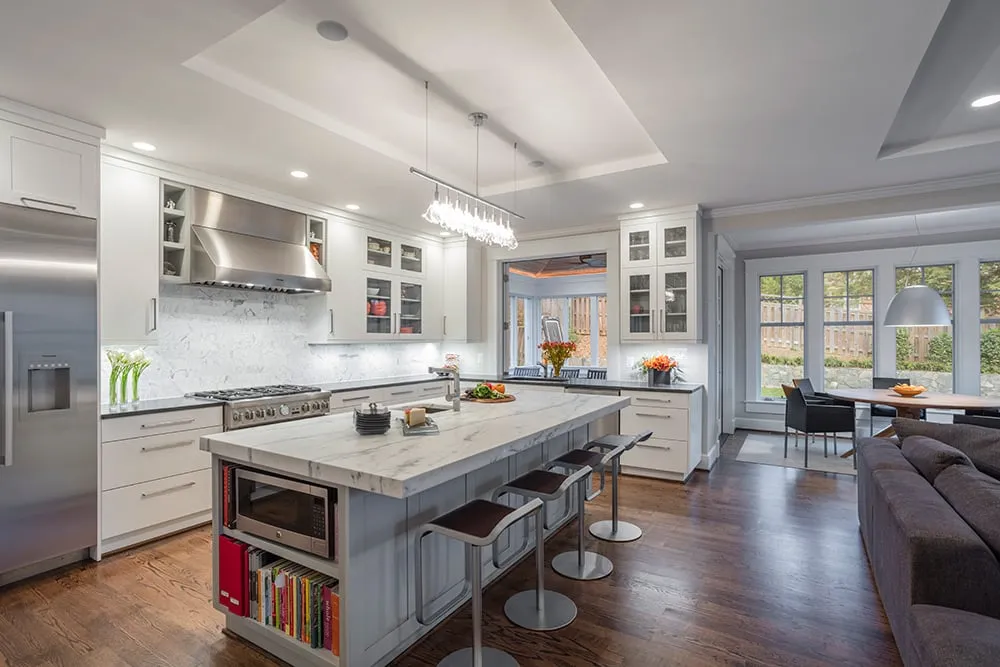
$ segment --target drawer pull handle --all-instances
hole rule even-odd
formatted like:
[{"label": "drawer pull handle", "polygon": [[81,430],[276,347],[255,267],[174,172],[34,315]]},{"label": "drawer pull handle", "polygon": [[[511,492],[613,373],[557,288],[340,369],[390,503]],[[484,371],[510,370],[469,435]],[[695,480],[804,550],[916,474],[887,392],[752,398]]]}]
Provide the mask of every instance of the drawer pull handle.
[{"label": "drawer pull handle", "polygon": [[152,492],[140,494],[142,498],[149,498],[158,496],[181,490],[195,486],[196,482],[192,481],[187,483]]},{"label": "drawer pull handle", "polygon": [[395,396],[400,395],[404,395],[412,393],[412,390],[405,390],[403,391],[391,392],[391,394],[389,395]]},{"label": "drawer pull handle", "polygon": [[441,391],[442,387],[438,387],[434,386],[436,387],[427,387],[423,388],[423,391],[427,392],[436,391]]},{"label": "drawer pull handle", "polygon": [[637,412],[636,415],[637,416],[656,418],[663,419],[670,419],[672,415],[660,415],[648,413],[641,413]]},{"label": "drawer pull handle", "polygon": [[140,425],[140,429],[146,429],[163,428],[173,426],[179,426],[189,424],[195,422],[195,418],[190,418],[186,419],[182,419],[159,422],[151,424],[144,424]]},{"label": "drawer pull handle", "polygon": [[182,441],[160,445],[158,446],[142,447],[140,452],[145,453],[169,449],[187,446],[194,442],[190,440]]},{"label": "drawer pull handle", "polygon": [[341,399],[343,403],[365,400],[370,398],[370,395],[362,395],[364,396],[359,396],[344,398]]},{"label": "drawer pull handle", "polygon": [[656,399],[634,396],[633,399],[637,401],[643,401],[657,403],[670,403],[673,401],[670,399]]}]

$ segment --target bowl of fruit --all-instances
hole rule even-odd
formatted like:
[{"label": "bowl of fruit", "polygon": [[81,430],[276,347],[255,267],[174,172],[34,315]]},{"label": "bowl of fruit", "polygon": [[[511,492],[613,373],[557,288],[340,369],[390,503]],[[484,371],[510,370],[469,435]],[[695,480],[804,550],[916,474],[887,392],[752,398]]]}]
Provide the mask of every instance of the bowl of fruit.
[{"label": "bowl of fruit", "polygon": [[920,385],[898,384],[891,388],[894,392],[901,396],[910,398],[918,396],[918,395],[927,391],[927,387]]},{"label": "bowl of fruit", "polygon": [[467,401],[487,403],[500,403],[511,402],[515,400],[514,396],[506,393],[506,388],[504,384],[484,382],[477,384],[474,388],[468,389],[464,392],[462,399]]}]

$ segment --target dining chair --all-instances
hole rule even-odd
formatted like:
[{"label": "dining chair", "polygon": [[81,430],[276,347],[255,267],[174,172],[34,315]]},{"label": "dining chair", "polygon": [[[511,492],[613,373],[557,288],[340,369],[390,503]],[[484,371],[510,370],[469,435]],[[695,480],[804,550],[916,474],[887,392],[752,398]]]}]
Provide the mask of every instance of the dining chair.
[{"label": "dining chair", "polygon": [[607,379],[607,369],[592,369],[588,369],[586,379]]},{"label": "dining chair", "polygon": [[[795,387],[791,385],[781,384],[785,399],[787,401]],[[798,430],[793,429],[794,433],[794,446],[798,448],[799,434]],[[787,411],[786,409],[785,430],[787,437],[787,432],[790,427],[787,418]]]},{"label": "dining chair", "polygon": [[[789,393],[785,407],[785,424],[807,435],[804,440],[805,465],[808,469],[808,435],[814,433],[824,433],[824,454],[826,455],[827,434],[834,433],[835,442],[838,432],[851,432],[853,442],[855,434],[854,406],[823,403],[807,402],[801,388],[796,387]],[[788,441],[788,432],[786,428],[784,443],[784,455],[787,459]]]},{"label": "dining chair", "polygon": [[577,368],[571,369],[563,368],[560,372],[560,377],[570,379],[574,379],[579,378],[581,369]]},{"label": "dining chair", "polygon": [[542,377],[541,368],[538,366],[518,366],[510,369],[508,374],[512,377]]}]

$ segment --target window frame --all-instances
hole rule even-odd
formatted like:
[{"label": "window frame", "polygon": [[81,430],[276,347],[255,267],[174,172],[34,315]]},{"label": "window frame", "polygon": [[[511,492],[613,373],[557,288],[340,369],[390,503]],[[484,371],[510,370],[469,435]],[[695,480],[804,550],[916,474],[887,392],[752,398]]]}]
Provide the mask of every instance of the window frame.
[{"label": "window frame", "polygon": [[[762,365],[762,334],[765,327],[771,328],[778,327],[802,327],[802,354],[804,367],[806,367],[807,340],[808,334],[807,324],[808,318],[808,270],[797,270],[777,273],[762,273],[755,276],[756,308],[757,321],[756,352],[756,401],[770,403],[784,403],[784,397],[764,397],[761,392],[763,376]],[[761,291],[761,282],[763,278],[773,278],[780,277],[780,293],[778,297],[779,309],[781,319],[777,322],[772,321],[766,322],[762,321],[760,314],[762,300]],[[803,284],[801,298],[786,299],[784,289],[785,278],[789,276],[801,276]],[[785,322],[784,304],[786,300],[801,300],[803,315],[801,322]]]}]

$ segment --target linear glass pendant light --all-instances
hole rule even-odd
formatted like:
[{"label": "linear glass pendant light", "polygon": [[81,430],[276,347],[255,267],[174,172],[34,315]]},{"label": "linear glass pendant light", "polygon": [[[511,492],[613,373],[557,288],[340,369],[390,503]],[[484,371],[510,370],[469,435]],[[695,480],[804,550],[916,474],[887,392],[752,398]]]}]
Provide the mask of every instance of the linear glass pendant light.
[{"label": "linear glass pendant light", "polygon": [[[422,217],[432,224],[436,224],[449,231],[469,237],[486,244],[511,249],[517,248],[518,242],[510,224],[511,217],[524,218],[512,211],[489,202],[478,195],[479,163],[479,130],[489,117],[485,113],[476,112],[468,115],[476,128],[476,195],[448,183],[432,175],[425,170],[410,168],[411,173],[435,184],[434,197]],[[425,80],[425,112],[429,118],[429,84]],[[425,153],[429,153],[429,141],[425,135]]]},{"label": "linear glass pendant light", "polygon": [[924,285],[913,285],[902,289],[890,301],[883,324],[888,327],[947,326],[951,326],[951,318],[946,305],[940,294],[931,288]]}]

